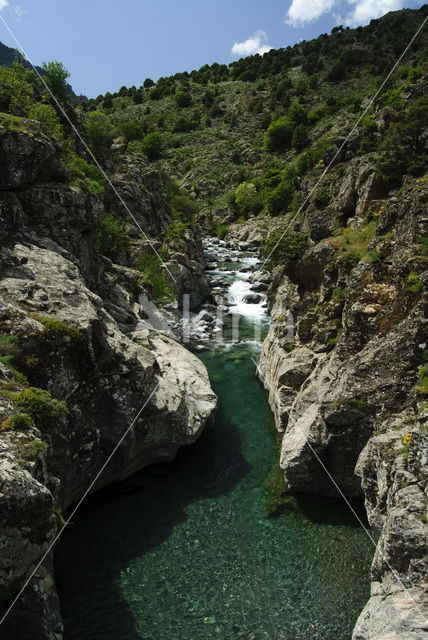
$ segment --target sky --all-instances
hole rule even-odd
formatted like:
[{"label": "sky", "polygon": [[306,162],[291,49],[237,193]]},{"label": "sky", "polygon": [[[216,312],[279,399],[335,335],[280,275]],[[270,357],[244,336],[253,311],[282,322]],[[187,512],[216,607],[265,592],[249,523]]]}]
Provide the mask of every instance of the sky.
[{"label": "sky", "polygon": [[[154,79],[183,71],[189,71],[214,62],[227,64],[243,56],[295,44],[301,40],[310,40],[340,24],[354,26],[363,25],[391,10],[420,7],[425,2],[418,0],[219,0],[215,2],[204,0],[119,0],[0,0],[0,15],[20,43],[28,58],[35,64],[53,60],[60,60],[71,74],[70,81],[76,93],[94,97],[107,91],[115,92],[122,86],[140,86],[147,77]],[[16,43],[4,24],[0,19],[0,42],[16,48]]]}]

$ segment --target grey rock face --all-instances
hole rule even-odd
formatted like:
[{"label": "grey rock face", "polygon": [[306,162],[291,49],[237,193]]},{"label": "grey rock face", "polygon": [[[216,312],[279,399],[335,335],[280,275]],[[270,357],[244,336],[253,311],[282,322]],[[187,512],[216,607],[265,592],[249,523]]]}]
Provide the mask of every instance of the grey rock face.
[{"label": "grey rock face", "polygon": [[[420,261],[420,238],[427,234],[426,204],[428,193],[425,183],[413,181],[401,195],[381,202],[370,164],[363,158],[350,162],[334,197],[331,207],[345,212],[348,220],[352,216],[357,229],[363,222],[359,217],[372,207],[379,212],[376,235],[368,248],[376,253],[374,262],[365,257],[350,270],[343,267],[330,239],[313,244],[286,278],[281,267],[276,269],[268,297],[272,310],[272,326],[264,343],[259,362],[259,374],[268,392],[277,428],[283,434],[280,462],[287,486],[293,491],[337,495],[336,484],[346,496],[364,495],[367,513],[377,545],[372,566],[372,594],[356,625],[353,640],[411,640],[422,637],[427,624],[428,612],[423,600],[426,570],[428,448],[426,433],[426,410],[418,390],[418,373],[426,347],[426,265]],[[311,225],[319,224],[307,215],[298,229],[308,231],[316,241]],[[420,284],[415,288],[409,287],[409,273],[417,273]]]},{"label": "grey rock face", "polygon": [[[81,497],[121,438],[123,442],[92,490],[122,479],[151,463],[172,460],[180,446],[192,443],[213,420],[217,399],[210,386],[207,371],[199,360],[173,339],[158,310],[155,314],[141,284],[141,273],[132,268],[135,258],[131,250],[123,266],[95,254],[93,248],[97,222],[103,213],[100,201],[76,188],[58,184],[34,184],[59,166],[58,148],[47,136],[22,132],[11,141],[7,137],[0,140],[0,158],[10,157],[9,173],[2,173],[4,183],[0,203],[1,231],[0,316],[1,332],[19,335],[19,368],[25,370],[30,386],[46,389],[53,398],[66,402],[68,413],[57,419],[54,426],[41,423],[28,430],[0,431],[0,545],[3,550],[0,559],[0,605],[4,611],[55,537],[58,525],[54,509],[65,509]],[[35,574],[7,622],[7,637],[19,640],[34,636],[43,640],[61,640],[62,627],[52,570],[52,559],[49,555]],[[20,411],[17,397],[27,384],[2,364],[0,368],[0,422]],[[147,225],[155,224],[150,218],[150,201],[155,208],[157,179],[138,167],[129,167],[129,195],[140,193],[144,181],[149,205]],[[191,289],[193,263],[201,269],[197,259],[203,248],[191,234],[181,256],[178,250],[171,259],[172,264],[186,263],[187,275],[185,281]],[[127,160],[122,178],[125,183]],[[3,392],[12,389],[15,396]],[[141,209],[141,223],[146,222]]]}]

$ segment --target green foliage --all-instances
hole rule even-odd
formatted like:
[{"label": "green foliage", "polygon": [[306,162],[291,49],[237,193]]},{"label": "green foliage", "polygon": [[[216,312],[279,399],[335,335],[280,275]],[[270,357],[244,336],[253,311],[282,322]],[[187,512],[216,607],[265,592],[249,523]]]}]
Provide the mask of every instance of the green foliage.
[{"label": "green foliage", "polygon": [[247,213],[253,210],[256,206],[258,202],[258,197],[257,190],[254,184],[249,182],[243,182],[237,187],[235,195],[235,200],[238,207],[243,213]]},{"label": "green foliage", "polygon": [[59,102],[66,103],[68,100],[67,87],[67,83],[66,81],[70,74],[61,62],[55,61],[44,63],[43,62],[42,67],[45,71],[44,80],[49,89]]},{"label": "green foliage", "polygon": [[0,362],[6,366],[10,369],[14,358],[17,352],[18,337],[15,335],[4,334],[0,333]]},{"label": "green foliage", "polygon": [[377,139],[378,128],[376,123],[372,115],[368,115],[363,118],[362,125],[362,137],[360,146],[359,151],[360,154],[364,154],[373,151],[377,148],[378,144]]},{"label": "green foliage", "polygon": [[424,287],[423,283],[416,272],[411,272],[408,276],[407,280],[408,286],[408,291],[411,293],[415,294],[419,293],[423,291]]},{"label": "green foliage", "polygon": [[20,445],[19,451],[21,458],[27,461],[35,461],[45,456],[49,448],[49,444],[39,439],[35,439],[30,442]]},{"label": "green foliage", "polygon": [[426,348],[423,353],[423,359],[424,363],[419,370],[419,384],[416,389],[420,395],[428,395],[428,351]]},{"label": "green foliage", "polygon": [[331,65],[326,74],[325,79],[330,82],[336,82],[340,81],[344,79],[346,75],[346,68],[345,63],[339,60]]},{"label": "green foliage", "polygon": [[170,203],[172,208],[175,213],[179,214],[180,219],[184,220],[185,222],[189,222],[193,220],[196,216],[198,214],[199,208],[195,200],[191,196],[184,192],[175,195],[171,198]]},{"label": "green foliage", "polygon": [[317,207],[323,208],[329,203],[330,199],[330,190],[328,186],[324,186],[322,187],[318,187],[315,191],[312,199],[314,203]]},{"label": "green foliage", "polygon": [[83,158],[70,150],[64,160],[66,165],[70,169],[71,180],[86,180],[86,178],[97,181],[102,186],[105,180],[105,179],[102,171],[95,164],[91,164]]},{"label": "green foliage", "polygon": [[350,271],[358,264],[361,259],[361,255],[359,251],[355,250],[350,250],[343,254],[340,258],[340,262],[342,266],[346,271]]},{"label": "green foliage", "polygon": [[114,132],[114,128],[109,118],[104,112],[94,111],[88,114],[85,124],[85,131],[88,144],[94,155],[103,155],[106,149],[106,147],[112,140]]},{"label": "green foliage", "polygon": [[339,288],[335,288],[333,293],[333,297],[336,302],[343,302],[346,296],[346,291],[343,289]]},{"label": "green foliage", "polygon": [[174,97],[176,104],[181,108],[190,106],[192,103],[192,98],[190,92],[181,90],[176,93]]},{"label": "green foliage", "polygon": [[380,96],[379,101],[382,106],[389,106],[395,109],[401,109],[404,105],[405,102],[402,96],[402,86],[397,88],[391,89],[387,91]]},{"label": "green foliage", "polygon": [[146,155],[149,160],[155,160],[161,157],[162,151],[162,135],[158,132],[152,132],[147,135],[143,140],[141,144],[141,148],[142,152]]},{"label": "green foliage", "polygon": [[268,192],[265,198],[265,204],[270,215],[275,216],[286,212],[290,204],[291,204],[294,190],[294,183],[290,180],[282,180],[276,188],[272,192]]},{"label": "green foliage", "polygon": [[153,87],[155,85],[154,81],[150,78],[147,78],[144,80],[143,87],[146,89]]},{"label": "green foliage", "polygon": [[424,136],[428,125],[428,96],[422,96],[415,99],[409,108],[401,111],[397,114],[395,122],[390,126],[381,145],[377,163],[376,177],[390,187],[399,185],[404,173],[419,175],[425,171],[428,161],[428,152]]},{"label": "green foliage", "polygon": [[104,200],[104,186],[100,185],[98,181],[90,179],[91,178],[86,178],[85,183],[84,181],[85,186],[89,192],[97,196],[100,200]]},{"label": "green foliage", "polygon": [[73,341],[73,342],[82,340],[84,337],[83,333],[70,325],[55,318],[35,313],[31,316],[44,326],[44,337],[50,340]]},{"label": "green foliage", "polygon": [[64,135],[62,126],[55,110],[53,107],[47,104],[39,103],[34,103],[28,110],[28,117],[42,123],[50,135],[61,142],[64,140]]},{"label": "green foliage", "polygon": [[308,247],[308,234],[299,232],[285,231],[281,228],[278,228],[269,233],[262,244],[262,249],[264,254],[269,257],[269,264],[272,266],[280,264],[288,268],[298,261],[303,255]]},{"label": "green foliage", "polygon": [[5,86],[10,99],[9,110],[10,114],[15,115],[22,115],[26,114],[30,106],[34,100],[36,89],[39,82],[34,72],[27,69],[16,59],[10,67],[0,66],[0,84]]},{"label": "green foliage", "polygon": [[97,252],[110,258],[115,259],[121,249],[123,249],[126,244],[126,234],[121,220],[116,217],[114,213],[108,213],[98,226],[95,242],[95,248]]},{"label": "green foliage", "polygon": [[218,222],[215,228],[215,234],[219,239],[223,239],[229,232],[229,226]]},{"label": "green foliage", "polygon": [[412,68],[408,71],[408,82],[410,83],[414,83],[423,76],[423,70],[421,66],[417,66]]},{"label": "green foliage", "polygon": [[345,270],[349,271],[355,267],[361,259],[371,262],[376,260],[375,256],[371,255],[366,249],[374,237],[376,229],[376,221],[372,221],[364,226],[354,230],[350,228],[344,229],[342,233],[330,239],[330,244],[342,254],[339,258],[340,264]]},{"label": "green foliage", "polygon": [[143,255],[139,260],[138,265],[139,270],[144,274],[151,286],[152,292],[152,298],[156,304],[165,304],[174,299],[174,294],[172,288],[163,271],[159,257],[153,254]]},{"label": "green foliage", "polygon": [[268,151],[274,151],[285,150],[289,148],[291,144],[293,133],[293,123],[288,117],[284,116],[271,123],[266,132],[265,139],[265,146]]},{"label": "green foliage", "polygon": [[298,124],[295,128],[293,132],[292,139],[292,147],[297,149],[301,149],[305,147],[308,143],[307,127],[303,124]]},{"label": "green foliage", "polygon": [[129,142],[135,140],[141,140],[147,132],[146,127],[144,123],[140,121],[128,120],[122,120],[118,125],[119,131],[124,138]]},{"label": "green foliage", "polygon": [[54,399],[48,391],[33,387],[29,387],[17,395],[16,400],[18,407],[32,418],[36,426],[43,432],[52,433],[56,430],[58,423],[69,413],[65,402]]},{"label": "green foliage", "polygon": [[0,430],[3,431],[25,431],[34,427],[34,421],[31,416],[25,413],[18,413],[14,414],[4,421],[2,422]]}]

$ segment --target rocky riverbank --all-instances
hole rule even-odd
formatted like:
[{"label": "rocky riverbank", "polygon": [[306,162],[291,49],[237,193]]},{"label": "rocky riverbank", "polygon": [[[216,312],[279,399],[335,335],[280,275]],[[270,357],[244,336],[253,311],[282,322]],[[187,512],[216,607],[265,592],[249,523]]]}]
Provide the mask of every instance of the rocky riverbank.
[{"label": "rocky riverbank", "polygon": [[[419,377],[427,346],[425,313],[427,301],[424,292],[428,279],[420,242],[427,234],[425,210],[428,194],[425,180],[410,180],[400,194],[384,200],[376,198],[373,180],[363,182],[356,162],[335,186],[330,207],[321,212],[311,205],[293,229],[308,234],[308,249],[297,259],[276,268],[268,296],[273,321],[259,360],[259,375],[266,388],[278,431],[282,436],[281,465],[287,487],[292,491],[327,495],[364,496],[372,535],[377,543],[372,568],[372,595],[354,630],[354,640],[394,639],[407,640],[421,638],[427,624],[423,598],[426,581],[427,426],[428,414]],[[247,225],[233,225],[226,239],[233,246],[257,245],[265,232],[263,222],[254,217]],[[344,218],[343,210],[347,210],[346,229],[341,228]],[[275,220],[275,226],[281,228],[282,220]]]},{"label": "rocky riverbank", "polygon": [[[0,196],[0,326],[3,357],[0,366],[0,510],[1,530],[0,589],[1,609],[6,609],[51,544],[61,524],[62,513],[85,493],[94,477],[125,432],[132,426],[109,464],[91,490],[122,479],[150,464],[171,460],[180,446],[194,442],[205,427],[211,425],[217,403],[204,365],[175,339],[150,301],[150,289],[136,266],[136,258],[144,252],[147,241],[141,238],[137,227],[128,221],[128,237],[134,239],[113,262],[93,251],[98,224],[105,214],[100,200],[81,188],[67,185],[67,171],[60,163],[60,149],[35,122],[27,121],[19,132],[0,128],[1,191]],[[32,637],[47,640],[59,640],[63,633],[50,556],[37,571],[1,629],[1,637],[23,640]],[[120,193],[138,201],[134,217],[149,233],[169,223],[170,212],[163,198],[160,178],[139,159],[120,157],[112,181]],[[189,293],[192,305],[200,304],[209,292],[199,260],[203,248],[195,232],[187,230],[186,237],[172,245],[167,261],[177,297]]]}]

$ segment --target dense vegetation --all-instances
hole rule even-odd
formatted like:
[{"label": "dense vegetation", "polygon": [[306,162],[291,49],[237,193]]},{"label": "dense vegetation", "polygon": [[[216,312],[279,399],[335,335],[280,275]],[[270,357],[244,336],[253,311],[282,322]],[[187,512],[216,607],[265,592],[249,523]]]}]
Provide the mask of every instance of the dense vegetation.
[{"label": "dense vegetation", "polygon": [[[372,154],[377,164],[377,174],[388,189],[398,186],[406,173],[417,175],[422,172],[427,159],[423,132],[427,125],[427,98],[414,88],[420,86],[427,71],[427,38],[424,32],[420,34],[386,84],[382,85],[387,75],[422,21],[426,11],[425,7],[417,11],[406,10],[389,14],[365,27],[354,29],[338,27],[312,41],[242,59],[227,65],[205,65],[200,69],[153,81],[148,77],[140,87],[121,87],[119,91],[90,100],[81,107],[89,113],[104,114],[126,141],[129,149],[143,153],[152,161],[160,160],[161,164],[177,180],[183,182],[207,209],[227,206],[239,216],[263,211],[273,216],[297,209],[300,203],[299,185],[315,165],[325,162],[338,139],[344,138],[360,117],[370,97],[382,86],[377,98],[357,128],[352,150],[355,155]],[[243,201],[237,189],[242,183],[254,185],[257,194]],[[388,131],[380,131],[376,115],[382,108],[388,112]],[[316,193],[315,204],[320,207],[328,202],[328,190]]]},{"label": "dense vegetation", "polygon": [[[215,64],[154,81],[147,77],[139,87],[122,87],[116,92],[85,101],[76,108],[71,108],[66,82],[68,74],[60,63],[47,63],[43,70],[47,84],[85,140],[102,168],[110,167],[119,160],[109,152],[113,140],[119,137],[129,153],[140,155],[156,165],[197,199],[207,222],[223,235],[230,219],[263,213],[274,217],[295,214],[304,201],[308,182],[327,166],[347,134],[357,124],[354,133],[322,184],[312,195],[311,206],[321,209],[329,205],[331,186],[341,173],[341,158],[366,155],[376,165],[376,176],[386,191],[400,186],[405,174],[421,176],[427,161],[426,138],[428,97],[423,94],[422,86],[427,70],[427,36],[423,30],[385,83],[387,75],[422,21],[428,9],[423,6],[419,11],[405,10],[389,14],[365,27],[353,29],[338,27],[314,40],[242,59],[227,65]],[[103,200],[106,183],[103,173],[90,156],[83,152],[70,125],[28,65],[16,60],[11,67],[0,67],[0,100],[3,110],[15,116],[26,116],[39,120],[64,147],[64,161],[70,169],[70,179]],[[122,224],[114,212],[109,212],[98,233],[96,248],[113,259],[125,241]],[[189,195],[175,194],[174,235],[178,235],[198,214],[195,204],[189,216]],[[362,119],[368,100],[380,89],[378,95]]]}]

